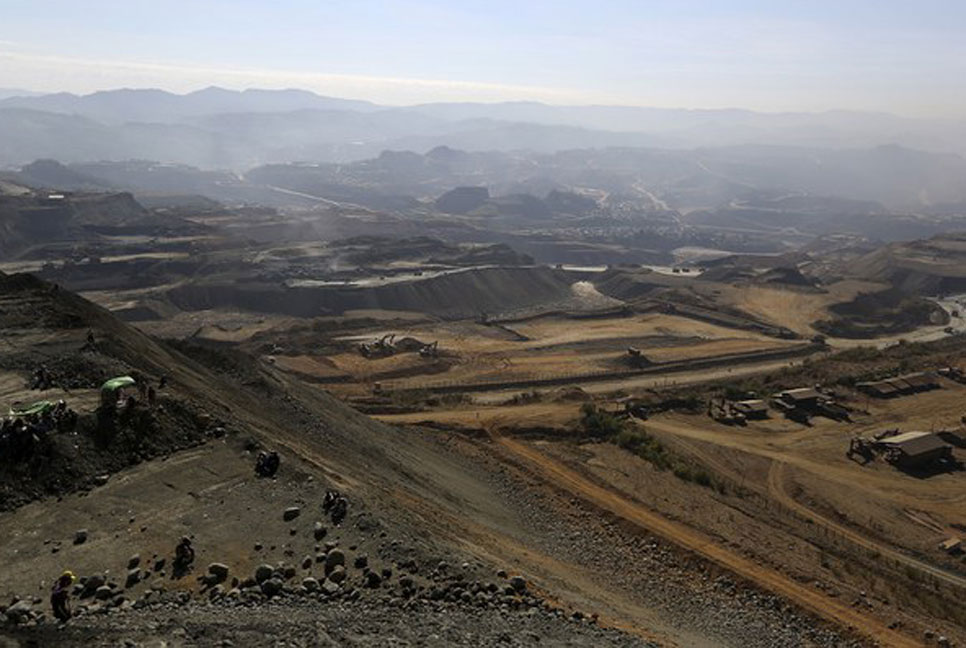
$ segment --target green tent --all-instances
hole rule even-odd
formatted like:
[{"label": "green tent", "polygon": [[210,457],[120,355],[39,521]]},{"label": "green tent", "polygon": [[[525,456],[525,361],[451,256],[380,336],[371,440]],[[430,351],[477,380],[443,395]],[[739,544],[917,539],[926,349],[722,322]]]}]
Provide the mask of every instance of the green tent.
[{"label": "green tent", "polygon": [[106,381],[101,387],[102,393],[107,392],[113,393],[122,388],[132,386],[136,384],[136,382],[131,376],[119,376]]},{"label": "green tent", "polygon": [[47,400],[43,400],[27,405],[15,405],[10,408],[10,416],[22,417],[37,414],[42,414],[55,408],[54,404]]}]

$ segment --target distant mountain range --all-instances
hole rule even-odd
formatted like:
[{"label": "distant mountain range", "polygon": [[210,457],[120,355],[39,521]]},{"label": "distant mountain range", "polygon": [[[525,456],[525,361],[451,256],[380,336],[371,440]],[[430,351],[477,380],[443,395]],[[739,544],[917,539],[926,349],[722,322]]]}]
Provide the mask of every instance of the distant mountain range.
[{"label": "distant mountain range", "polygon": [[527,151],[546,154],[569,149],[620,147],[653,147],[671,149],[755,145],[848,149],[892,144],[934,152],[966,153],[966,123],[907,119],[883,113],[832,112],[767,114],[744,110],[687,110],[600,106],[552,106],[533,102],[427,104],[400,108],[324,96],[302,90],[230,90],[211,88],[181,95],[154,89],[124,89],[78,95],[63,93],[34,96],[6,96],[17,92],[0,90],[0,166],[18,166],[39,158],[54,158],[65,162],[141,159],[188,164],[207,169],[245,170],[262,164],[299,161],[340,163],[373,158],[385,149],[426,151],[441,145],[473,151]]},{"label": "distant mountain range", "polygon": [[0,100],[17,97],[19,98],[28,97],[40,96],[41,93],[32,92],[19,89],[4,88],[0,88]]},{"label": "distant mountain range", "polygon": [[303,110],[340,110],[362,112],[377,110],[377,106],[368,102],[324,97],[308,91],[294,89],[284,90],[267,90],[251,89],[240,91],[211,87],[202,90],[180,95],[157,89],[123,89],[96,92],[88,95],[77,95],[69,93],[9,97],[0,102],[0,108],[17,108],[81,116],[107,124],[134,122],[172,123],[199,116],[235,113],[252,113],[289,112]]}]

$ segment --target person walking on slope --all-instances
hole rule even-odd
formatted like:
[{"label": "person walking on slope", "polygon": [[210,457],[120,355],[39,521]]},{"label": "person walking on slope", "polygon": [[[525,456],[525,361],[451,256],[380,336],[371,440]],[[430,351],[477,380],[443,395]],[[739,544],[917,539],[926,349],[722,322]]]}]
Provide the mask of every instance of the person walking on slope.
[{"label": "person walking on slope", "polygon": [[72,617],[69,600],[70,594],[70,589],[74,582],[75,578],[74,574],[70,571],[65,571],[57,580],[53,586],[50,599],[52,610],[54,615],[59,621],[64,622],[68,621]]}]

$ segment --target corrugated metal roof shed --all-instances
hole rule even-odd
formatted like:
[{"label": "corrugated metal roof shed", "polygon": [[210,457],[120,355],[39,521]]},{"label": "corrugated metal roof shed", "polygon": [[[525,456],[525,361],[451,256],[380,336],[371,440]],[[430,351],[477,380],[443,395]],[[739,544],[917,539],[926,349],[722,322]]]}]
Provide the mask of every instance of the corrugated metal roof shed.
[{"label": "corrugated metal roof shed", "polygon": [[914,388],[913,386],[902,378],[897,377],[886,380],[885,382],[897,390],[897,391],[904,392],[912,391]]},{"label": "corrugated metal roof shed", "polygon": [[882,439],[880,442],[888,447],[896,448],[902,451],[906,456],[913,456],[933,452],[940,449],[949,447],[938,435],[930,432],[913,431]]},{"label": "corrugated metal roof shed", "polygon": [[761,399],[752,399],[735,402],[735,406],[743,410],[754,411],[762,411],[767,410],[767,403]]},{"label": "corrugated metal roof shed", "polygon": [[822,396],[818,391],[813,388],[797,388],[795,389],[787,390],[780,392],[781,396],[797,401],[815,400],[821,398]]},{"label": "corrugated metal roof shed", "polygon": [[936,380],[931,376],[925,373],[917,373],[901,376],[900,378],[914,387],[921,388],[926,388],[938,385],[937,384]]},{"label": "corrugated metal roof shed", "polygon": [[897,389],[885,381],[877,381],[873,382],[863,382],[856,385],[857,388],[864,391],[882,395],[891,395],[896,393]]}]

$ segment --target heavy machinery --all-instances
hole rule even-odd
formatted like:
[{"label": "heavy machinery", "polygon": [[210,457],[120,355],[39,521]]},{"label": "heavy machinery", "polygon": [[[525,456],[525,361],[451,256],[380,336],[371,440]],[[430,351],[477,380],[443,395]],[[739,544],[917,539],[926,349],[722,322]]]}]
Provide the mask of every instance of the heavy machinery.
[{"label": "heavy machinery", "polygon": [[396,350],[393,342],[395,338],[395,334],[388,334],[377,340],[367,343],[363,343],[359,345],[359,352],[364,357],[370,359],[388,357],[395,354]]},{"label": "heavy machinery", "polygon": [[438,340],[425,345],[420,348],[419,353],[420,357],[425,358],[434,358],[438,357]]}]

